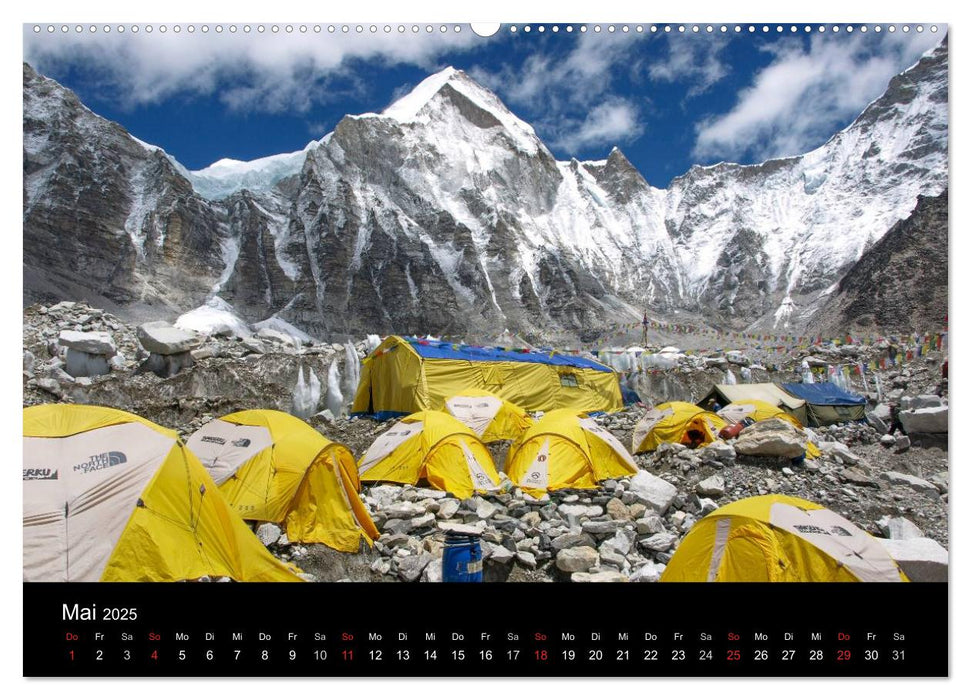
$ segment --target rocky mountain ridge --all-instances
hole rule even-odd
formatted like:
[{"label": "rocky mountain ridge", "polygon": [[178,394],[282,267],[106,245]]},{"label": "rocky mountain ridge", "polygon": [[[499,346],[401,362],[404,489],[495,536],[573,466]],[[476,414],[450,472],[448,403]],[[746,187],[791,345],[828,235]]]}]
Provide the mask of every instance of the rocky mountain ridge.
[{"label": "rocky mountain ridge", "polygon": [[383,113],[344,117],[329,135],[300,151],[248,164],[224,161],[192,174],[164,153],[87,110],[70,91],[24,66],[24,302],[81,298],[135,318],[189,310],[217,293],[250,322],[276,315],[319,337],[397,332],[449,334],[475,340],[508,328],[529,338],[577,337],[612,322],[637,322],[644,308],[657,318],[683,312],[717,326],[737,329],[810,327],[852,266],[898,222],[910,216],[920,196],[938,196],[947,186],[947,40],[902,74],[848,127],[810,154],[748,166],[723,163],[691,169],[662,190],[651,186],[617,148],[602,162],[558,161],[530,127],[461,70],[448,69],[430,77]]}]

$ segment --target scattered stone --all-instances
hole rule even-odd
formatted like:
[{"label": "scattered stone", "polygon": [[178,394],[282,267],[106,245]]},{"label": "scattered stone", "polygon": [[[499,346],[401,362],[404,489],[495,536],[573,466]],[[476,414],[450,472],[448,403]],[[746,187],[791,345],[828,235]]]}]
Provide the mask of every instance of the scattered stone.
[{"label": "scattered stone", "polygon": [[557,509],[563,516],[572,516],[577,518],[582,517],[597,517],[603,515],[604,510],[601,506],[591,505],[586,505],[575,503],[560,504]]},{"label": "scattered stone", "polygon": [[600,535],[611,534],[617,531],[623,525],[623,521],[599,521],[589,520],[584,522],[581,526],[582,532],[594,535]]},{"label": "scattered stone", "polygon": [[667,552],[677,541],[677,536],[669,533],[657,533],[647,538],[640,540],[640,546],[651,551],[662,552]]},{"label": "scattered stone", "polygon": [[640,519],[635,522],[637,533],[641,535],[650,535],[666,531],[662,517],[652,514]]},{"label": "scattered stone", "polygon": [[587,571],[591,568],[599,564],[599,555],[597,550],[588,546],[582,546],[573,548],[561,549],[557,554],[556,561],[556,565],[559,570],[570,573]]},{"label": "scattered stone", "polygon": [[640,471],[630,479],[630,492],[642,503],[650,507],[659,514],[663,515],[670,507],[677,495],[678,489],[671,483],[646,471]]},{"label": "scattered stone", "polygon": [[628,521],[632,519],[630,510],[620,499],[612,498],[605,506],[607,514],[612,520],[619,521]]},{"label": "scattered stone", "polygon": [[723,496],[725,492],[725,481],[721,476],[716,474],[700,482],[696,486],[696,493],[700,496],[706,497],[719,498]]},{"label": "scattered stone", "polygon": [[633,573],[630,577],[630,582],[647,582],[651,583],[658,582],[665,568],[663,564],[652,562],[647,562]]},{"label": "scattered stone", "polygon": [[900,485],[907,486],[914,490],[927,495],[939,496],[939,491],[934,485],[925,480],[915,476],[894,471],[881,473],[881,478],[893,485]]},{"label": "scattered stone", "polygon": [[535,556],[533,553],[521,550],[518,550],[515,555],[517,562],[526,568],[531,569],[535,569],[537,566],[537,561]]},{"label": "scattered stone", "polygon": [[420,579],[422,582],[435,583],[442,583],[443,573],[441,558],[437,558],[428,563],[426,567],[423,570]]},{"label": "scattered stone", "polygon": [[577,572],[571,574],[571,581],[578,583],[607,583],[628,582],[629,578],[621,573],[612,571],[603,571],[595,573]]},{"label": "scattered stone", "polygon": [[412,582],[418,580],[427,565],[432,562],[432,558],[428,553],[423,553],[416,555],[407,555],[400,560],[398,564],[398,575],[401,580],[408,582]]},{"label": "scattered stone", "polygon": [[488,557],[489,560],[501,564],[508,564],[516,555],[516,553],[500,545],[496,545],[492,549]]},{"label": "scattered stone", "polygon": [[264,545],[267,546],[277,543],[282,534],[281,528],[277,525],[273,523],[264,523],[257,527],[256,532],[257,536]]},{"label": "scattered stone", "polygon": [[817,446],[824,455],[839,457],[844,463],[851,465],[857,464],[860,460],[858,456],[851,452],[847,446],[840,442],[832,441],[818,441]]}]

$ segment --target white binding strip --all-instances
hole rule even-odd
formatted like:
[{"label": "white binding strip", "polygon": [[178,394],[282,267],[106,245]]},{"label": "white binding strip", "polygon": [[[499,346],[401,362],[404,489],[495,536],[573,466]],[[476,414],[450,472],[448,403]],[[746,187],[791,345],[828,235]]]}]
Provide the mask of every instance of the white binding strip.
[{"label": "white binding strip", "polygon": [[725,550],[726,545],[731,529],[731,518],[722,518],[717,521],[716,526],[716,532],[711,559],[708,572],[707,581],[711,582],[715,581],[716,576],[721,564]]}]

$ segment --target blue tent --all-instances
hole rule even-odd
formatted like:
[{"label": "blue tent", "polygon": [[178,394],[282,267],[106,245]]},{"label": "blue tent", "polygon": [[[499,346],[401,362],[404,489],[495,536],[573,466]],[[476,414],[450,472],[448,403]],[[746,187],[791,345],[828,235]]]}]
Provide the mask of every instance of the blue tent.
[{"label": "blue tent", "polygon": [[784,390],[790,394],[806,401],[807,417],[810,425],[815,426],[829,425],[842,422],[861,420],[865,418],[866,398],[847,392],[830,382],[809,384],[795,383],[781,385]]}]

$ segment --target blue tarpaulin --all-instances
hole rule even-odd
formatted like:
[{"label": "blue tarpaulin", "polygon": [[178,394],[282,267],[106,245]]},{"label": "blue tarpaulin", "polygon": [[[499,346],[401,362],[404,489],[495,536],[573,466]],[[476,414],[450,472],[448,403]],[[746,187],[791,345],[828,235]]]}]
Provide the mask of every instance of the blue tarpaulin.
[{"label": "blue tarpaulin", "polygon": [[403,337],[422,358],[439,359],[455,359],[471,361],[503,361],[535,363],[560,366],[583,368],[612,373],[612,368],[583,357],[525,350],[506,350],[495,347],[481,347],[448,343],[443,341],[429,340],[412,337]]},{"label": "blue tarpaulin", "polygon": [[836,406],[855,405],[865,405],[867,401],[864,397],[844,391],[830,382],[823,382],[810,384],[798,383],[782,384],[783,389],[789,393],[804,400],[808,403],[816,405]]}]

